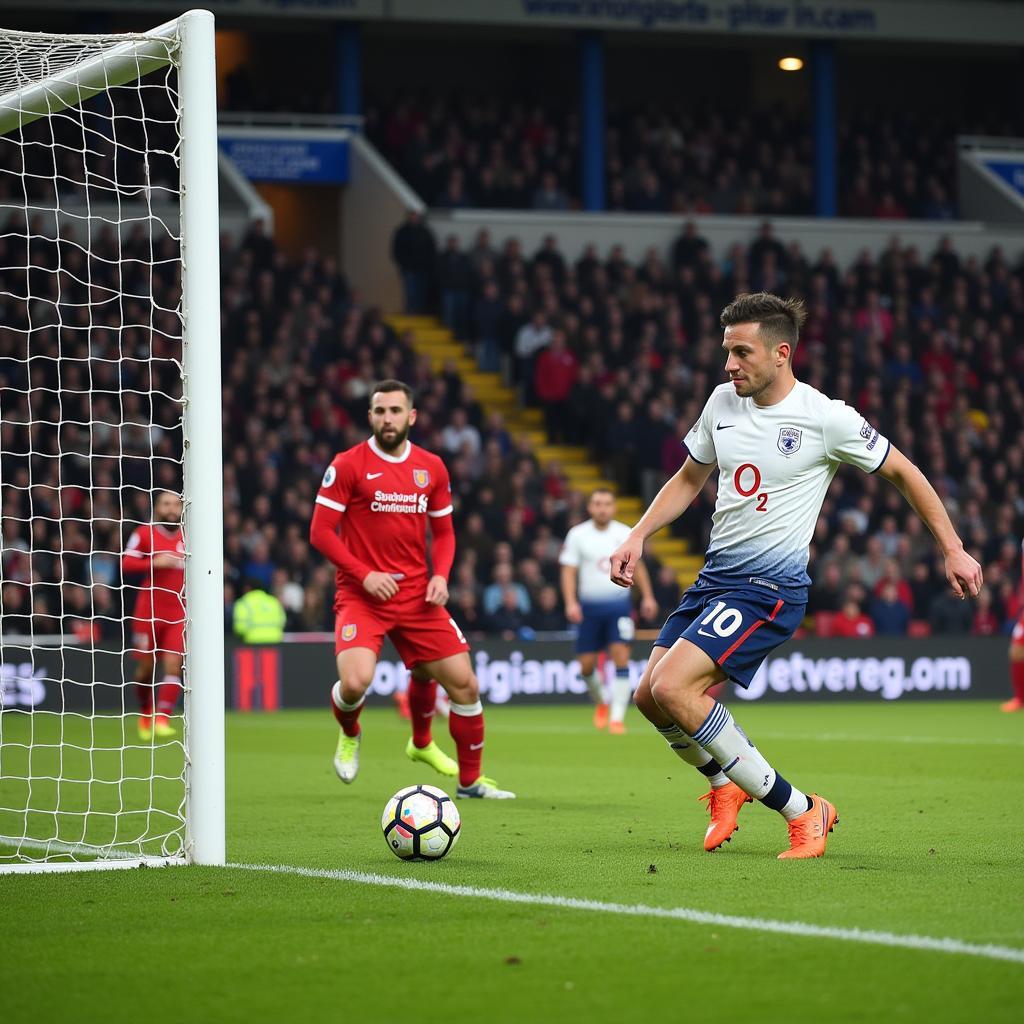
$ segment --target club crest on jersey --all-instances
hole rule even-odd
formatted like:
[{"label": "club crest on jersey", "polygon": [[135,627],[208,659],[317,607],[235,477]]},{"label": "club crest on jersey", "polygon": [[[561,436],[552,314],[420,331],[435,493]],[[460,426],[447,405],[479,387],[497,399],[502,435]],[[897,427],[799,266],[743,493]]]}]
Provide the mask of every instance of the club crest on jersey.
[{"label": "club crest on jersey", "polygon": [[342,626],[341,633],[341,637],[342,641],[348,642],[356,638],[357,632],[357,624],[346,624]]},{"label": "club crest on jersey", "polygon": [[793,455],[801,448],[802,430],[791,427],[781,427],[779,433],[777,444],[780,451],[785,455]]},{"label": "club crest on jersey", "polygon": [[416,485],[421,488],[428,487],[430,480],[429,472],[425,469],[413,469],[413,478]]}]

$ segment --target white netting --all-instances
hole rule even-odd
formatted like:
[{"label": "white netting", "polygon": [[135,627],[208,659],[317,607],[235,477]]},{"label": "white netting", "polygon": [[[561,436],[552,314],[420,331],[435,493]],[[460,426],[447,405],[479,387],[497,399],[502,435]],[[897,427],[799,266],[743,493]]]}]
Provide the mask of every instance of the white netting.
[{"label": "white netting", "polygon": [[[178,180],[180,137],[175,53],[170,42],[157,42],[162,69],[153,72],[153,44],[134,81],[125,72],[124,44],[135,37],[54,37],[0,32],[0,396],[0,635],[0,863],[180,855],[184,841],[185,753],[179,698],[174,738],[140,739],[131,621],[141,581],[121,575],[121,556],[133,531],[150,526],[157,492],[182,492],[182,336]],[[77,82],[77,102],[65,107],[76,67],[111,60],[111,73],[100,93]],[[49,113],[21,126],[17,110],[38,110],[39,96],[60,97]]]}]

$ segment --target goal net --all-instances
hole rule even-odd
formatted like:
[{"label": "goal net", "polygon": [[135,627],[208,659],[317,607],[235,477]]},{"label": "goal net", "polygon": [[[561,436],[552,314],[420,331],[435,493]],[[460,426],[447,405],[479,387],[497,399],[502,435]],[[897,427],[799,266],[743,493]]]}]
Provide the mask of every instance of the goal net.
[{"label": "goal net", "polygon": [[0,733],[0,867],[59,869],[223,861],[223,666],[216,158],[212,15],[193,12],[150,33],[134,36],[58,36],[0,30]]}]

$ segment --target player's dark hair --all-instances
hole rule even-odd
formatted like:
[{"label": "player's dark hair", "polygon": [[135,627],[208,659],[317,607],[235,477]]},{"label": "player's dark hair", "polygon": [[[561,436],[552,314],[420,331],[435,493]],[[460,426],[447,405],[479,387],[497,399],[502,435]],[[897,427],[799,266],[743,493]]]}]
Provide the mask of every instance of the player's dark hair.
[{"label": "player's dark hair", "polygon": [[603,486],[593,488],[588,498],[588,501],[599,494],[607,494],[615,498],[615,493],[612,488]]},{"label": "player's dark hair", "polygon": [[757,323],[759,336],[769,348],[773,348],[786,341],[795,352],[799,337],[799,331],[808,316],[803,301],[799,299],[787,299],[765,292],[740,294],[722,310],[720,321],[722,328],[747,323]]},{"label": "player's dark hair", "polygon": [[375,394],[400,391],[406,395],[411,409],[414,405],[414,393],[412,388],[405,383],[396,379],[387,379],[375,383],[370,390],[369,395],[369,404],[372,409],[373,398]]}]

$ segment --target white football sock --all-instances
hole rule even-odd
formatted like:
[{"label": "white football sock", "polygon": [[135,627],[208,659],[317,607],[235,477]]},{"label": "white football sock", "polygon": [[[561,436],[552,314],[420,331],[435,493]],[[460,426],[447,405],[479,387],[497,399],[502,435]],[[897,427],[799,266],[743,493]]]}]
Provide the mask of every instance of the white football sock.
[{"label": "white football sock", "polygon": [[677,725],[674,723],[669,726],[657,730],[666,740],[674,752],[683,760],[694,767],[708,778],[712,788],[720,788],[728,783],[729,779],[722,771],[719,763]]},{"label": "white football sock", "polygon": [[809,801],[803,793],[796,789],[775,771],[735,722],[732,716],[724,706],[716,702],[702,725],[694,734],[694,738],[722,767],[722,771],[747,794],[782,814],[789,821],[809,810]]},{"label": "white football sock", "polygon": [[604,682],[599,671],[596,669],[583,677],[586,683],[591,696],[595,703],[600,704],[606,703],[604,691]]},{"label": "white football sock", "polygon": [[342,694],[341,685],[340,681],[336,681],[331,692],[332,701],[337,708],[342,711],[353,711],[362,705],[365,701],[365,694],[355,702],[350,704],[344,701]]},{"label": "white football sock", "polygon": [[619,723],[623,722],[632,695],[632,691],[629,668],[627,667],[622,669],[618,669],[611,685],[610,720]]}]

